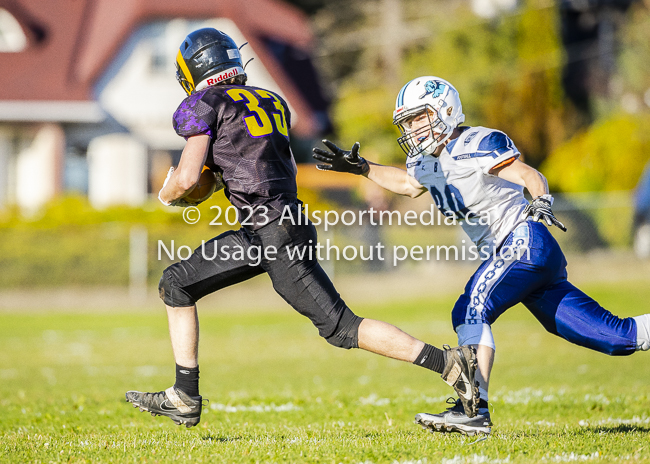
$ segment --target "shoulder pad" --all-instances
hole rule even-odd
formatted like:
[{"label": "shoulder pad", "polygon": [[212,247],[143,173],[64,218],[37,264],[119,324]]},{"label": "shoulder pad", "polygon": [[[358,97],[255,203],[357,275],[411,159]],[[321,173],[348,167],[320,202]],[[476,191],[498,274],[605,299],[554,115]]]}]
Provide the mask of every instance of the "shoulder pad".
[{"label": "shoulder pad", "polygon": [[508,136],[504,133],[499,131],[492,131],[481,139],[478,146],[478,150],[481,151],[491,152],[500,148],[513,148],[514,146],[512,142]]},{"label": "shoulder pad", "polygon": [[211,127],[216,119],[216,112],[208,103],[204,102],[202,98],[205,92],[201,91],[189,96],[180,104],[173,117],[173,126],[177,134],[187,138],[194,135],[205,134],[212,136]]}]

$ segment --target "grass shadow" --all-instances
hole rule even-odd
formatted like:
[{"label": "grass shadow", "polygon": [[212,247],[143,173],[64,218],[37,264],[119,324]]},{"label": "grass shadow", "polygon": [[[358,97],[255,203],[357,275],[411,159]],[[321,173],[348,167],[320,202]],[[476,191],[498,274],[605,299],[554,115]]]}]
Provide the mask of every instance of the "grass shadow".
[{"label": "grass shadow", "polygon": [[628,433],[633,432],[646,433],[650,433],[650,426],[645,425],[625,424],[617,424],[619,425],[606,426],[602,425],[590,427],[585,427],[595,433]]},{"label": "grass shadow", "polygon": [[242,437],[240,436],[228,437],[230,436],[222,436],[207,435],[200,437],[203,441],[224,443],[237,441],[242,439]]},{"label": "grass shadow", "polygon": [[639,433],[650,434],[650,426],[630,424],[617,424],[619,425],[605,426],[587,426],[582,428],[586,432],[601,434],[605,433],[610,434],[615,434],[636,432]]}]

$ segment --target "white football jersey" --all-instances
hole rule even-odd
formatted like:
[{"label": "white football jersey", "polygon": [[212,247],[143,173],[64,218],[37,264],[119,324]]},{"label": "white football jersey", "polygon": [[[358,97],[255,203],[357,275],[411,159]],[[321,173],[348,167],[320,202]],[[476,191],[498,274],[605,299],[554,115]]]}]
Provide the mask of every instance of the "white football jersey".
[{"label": "white football jersey", "polygon": [[465,127],[460,136],[448,143],[438,158],[428,155],[420,155],[407,159],[406,165],[408,174],[429,190],[437,206],[443,214],[456,216],[465,231],[478,248],[488,247],[491,254],[492,247],[500,245],[517,225],[525,220],[520,215],[528,203],[523,194],[523,187],[489,174],[490,169],[513,157],[519,158],[520,153],[507,135],[500,131],[481,127]]}]

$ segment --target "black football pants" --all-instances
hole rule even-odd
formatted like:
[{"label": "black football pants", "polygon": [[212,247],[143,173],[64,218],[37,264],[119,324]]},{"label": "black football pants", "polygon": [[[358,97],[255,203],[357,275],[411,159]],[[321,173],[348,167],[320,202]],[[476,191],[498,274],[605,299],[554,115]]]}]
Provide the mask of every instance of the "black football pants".
[{"label": "black football pants", "polygon": [[[202,297],[223,288],[246,280],[266,272],[270,277],[276,292],[299,313],[309,318],[319,331],[319,335],[327,339],[333,345],[347,348],[358,347],[357,330],[361,320],[351,312],[318,262],[316,252],[317,236],[316,229],[297,208],[292,208],[295,226],[287,219],[274,221],[255,231],[242,228],[236,231],[228,231],[206,242],[204,246],[196,249],[188,259],[171,265],[164,271],[159,288],[161,297],[166,305],[174,307],[191,306]],[[296,222],[299,214],[302,226]],[[273,249],[278,250],[275,254],[267,252]],[[268,257],[263,257],[266,250]]]}]

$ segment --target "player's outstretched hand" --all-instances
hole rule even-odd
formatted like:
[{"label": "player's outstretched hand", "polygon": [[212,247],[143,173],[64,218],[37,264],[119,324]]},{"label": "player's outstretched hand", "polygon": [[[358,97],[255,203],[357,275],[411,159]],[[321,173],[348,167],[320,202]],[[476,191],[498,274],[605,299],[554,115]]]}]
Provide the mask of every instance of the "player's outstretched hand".
[{"label": "player's outstretched hand", "polygon": [[544,221],[549,227],[555,225],[563,231],[567,231],[566,227],[555,217],[551,209],[552,201],[552,196],[547,194],[536,198],[528,205],[527,205],[522,214],[525,217],[532,217],[534,221],[539,222]]},{"label": "player's outstretched hand", "polygon": [[323,140],[323,143],[330,151],[323,150],[317,147],[313,148],[313,158],[328,164],[317,164],[318,170],[328,170],[342,172],[346,172],[358,175],[366,174],[369,170],[369,166],[366,160],[359,156],[359,149],[360,145],[357,141],[349,151],[343,150],[333,143],[328,140]]}]

